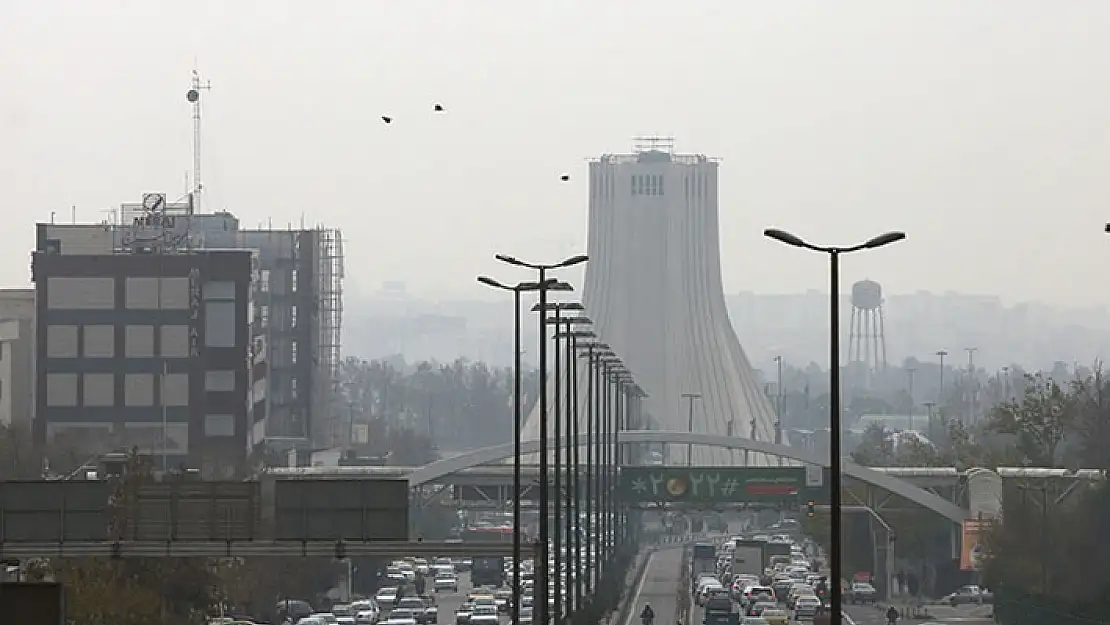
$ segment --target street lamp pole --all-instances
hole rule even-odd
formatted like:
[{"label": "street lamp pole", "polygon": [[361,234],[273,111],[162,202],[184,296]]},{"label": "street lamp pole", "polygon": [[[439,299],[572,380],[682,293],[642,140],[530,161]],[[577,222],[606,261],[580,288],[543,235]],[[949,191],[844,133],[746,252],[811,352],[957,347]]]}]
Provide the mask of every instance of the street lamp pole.
[{"label": "street lamp pole", "polygon": [[889,232],[875,237],[861,244],[848,247],[822,246],[813,245],[790,233],[776,229],[766,229],[764,235],[785,244],[827,254],[830,259],[830,450],[830,526],[830,567],[831,571],[830,616],[832,625],[840,625],[843,619],[841,514],[842,508],[841,407],[839,325],[839,259],[842,254],[868,249],[874,249],[904,239],[906,235],[901,232]]},{"label": "street lamp pole", "polygon": [[[480,276],[476,279],[481,283],[495,289],[512,292],[514,296],[514,335],[513,420],[514,456],[513,485],[514,490],[513,505],[513,598],[511,608],[514,622],[519,620],[520,599],[522,595],[522,587],[520,570],[521,556],[521,511],[520,504],[521,480],[522,388],[521,337],[521,292],[540,290],[540,284],[533,282],[523,282],[511,287],[487,276]],[[570,286],[553,279],[546,281],[545,289],[566,290]]]},{"label": "street lamp pole", "polygon": [[[700,399],[702,394],[698,393],[684,393],[680,396],[688,400],[688,433],[693,433],[694,407],[695,400]],[[692,466],[692,444],[688,444],[687,449],[687,456],[686,461],[687,466]]]},{"label": "street lamp pole", "polygon": [[[560,322],[565,326],[565,330],[558,330],[555,335],[556,344],[560,338],[564,339],[565,364],[563,368],[567,376],[565,391],[566,444],[565,449],[565,485],[563,493],[566,511],[563,516],[564,526],[561,530],[565,537],[567,554],[562,572],[563,586],[567,593],[567,616],[572,615],[581,605],[581,595],[578,580],[580,568],[580,536],[576,529],[579,525],[579,498],[580,476],[578,463],[577,350],[577,337],[595,337],[592,331],[585,330],[573,331],[574,324],[590,324],[590,318],[581,315],[561,317]],[[568,303],[562,306],[562,310],[584,310],[580,303]]]},{"label": "street lamp pole", "polygon": [[536,564],[540,579],[538,598],[538,622],[542,625],[549,625],[549,616],[548,578],[550,530],[550,487],[548,471],[548,445],[547,378],[547,295],[551,285],[547,281],[546,272],[579,264],[589,259],[586,255],[580,255],[568,258],[558,263],[550,264],[529,263],[505,254],[497,254],[494,258],[505,263],[538,271],[539,308],[541,312],[539,316],[539,399],[538,403],[539,415],[539,472],[540,486],[539,551],[541,558]]}]

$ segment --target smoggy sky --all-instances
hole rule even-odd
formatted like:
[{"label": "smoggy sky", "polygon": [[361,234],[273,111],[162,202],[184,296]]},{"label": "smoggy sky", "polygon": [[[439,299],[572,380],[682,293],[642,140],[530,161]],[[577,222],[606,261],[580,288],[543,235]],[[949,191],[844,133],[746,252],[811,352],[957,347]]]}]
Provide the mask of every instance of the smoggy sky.
[{"label": "smoggy sky", "polygon": [[0,0],[0,184],[5,227],[0,230],[0,285],[26,285],[35,221],[69,221],[73,205],[80,221],[103,220],[107,210],[151,190],[181,195],[192,161],[190,108],[184,97],[195,62],[213,88],[204,94],[203,177],[206,209],[228,208],[250,226],[324,223],[344,229],[350,289],[367,292],[385,280],[401,280],[415,293],[487,297],[473,276],[525,277],[491,260],[499,250],[542,262],[585,249],[586,157],[629,150],[634,134],[674,135],[680,150],[721,157],[721,245],[726,289],[776,292],[828,287],[822,258],[763,239],[761,229],[775,225],[820,242],[851,243],[888,229],[906,230],[908,241],[844,261],[844,282],[870,276],[891,291],[954,290],[1081,305],[1110,303],[1104,268],[1110,259],[1106,171],[1110,163],[1110,3],[1098,0],[865,1],[485,0],[318,1]]}]

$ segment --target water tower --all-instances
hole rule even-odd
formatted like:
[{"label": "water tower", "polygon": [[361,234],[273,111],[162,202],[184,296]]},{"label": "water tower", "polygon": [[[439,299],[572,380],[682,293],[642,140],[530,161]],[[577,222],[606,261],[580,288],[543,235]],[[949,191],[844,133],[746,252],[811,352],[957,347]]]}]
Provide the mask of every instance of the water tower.
[{"label": "water tower", "polygon": [[851,302],[852,306],[849,330],[848,353],[848,363],[868,372],[875,372],[887,368],[882,290],[880,283],[868,280],[864,280],[855,283],[852,288]]}]

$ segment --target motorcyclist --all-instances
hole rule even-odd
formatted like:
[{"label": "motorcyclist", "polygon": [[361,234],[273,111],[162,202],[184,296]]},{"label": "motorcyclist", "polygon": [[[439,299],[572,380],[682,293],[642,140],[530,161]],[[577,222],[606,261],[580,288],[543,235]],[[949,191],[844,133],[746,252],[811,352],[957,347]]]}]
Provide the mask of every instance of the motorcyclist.
[{"label": "motorcyclist", "polygon": [[655,614],[649,603],[645,605],[640,615],[643,625],[651,625],[653,622]]},{"label": "motorcyclist", "polygon": [[892,625],[896,622],[899,616],[899,612],[894,606],[890,606],[886,614],[888,623]]}]

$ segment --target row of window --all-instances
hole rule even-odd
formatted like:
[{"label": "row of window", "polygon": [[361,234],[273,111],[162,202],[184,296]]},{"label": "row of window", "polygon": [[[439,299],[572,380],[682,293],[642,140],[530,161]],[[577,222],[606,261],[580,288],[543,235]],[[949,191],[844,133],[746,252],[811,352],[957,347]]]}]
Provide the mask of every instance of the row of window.
[{"label": "row of window", "polygon": [[[115,277],[82,277],[56,276],[47,278],[47,307],[51,309],[89,309],[110,310],[116,308],[115,287]],[[191,306],[190,282],[188,277],[125,277],[124,305],[127,309],[142,310],[166,309],[185,310]],[[203,301],[219,300],[235,302],[235,283],[231,281],[210,281],[202,284],[200,296]]]},{"label": "row of window", "polygon": [[[150,407],[155,406],[180,407],[189,405],[189,375],[185,373],[173,373],[156,376],[161,378],[161,397],[155,402],[155,374],[149,373],[116,374],[112,373],[48,373],[46,377],[46,403],[48,407],[112,407],[116,405],[115,385],[116,375],[123,375],[123,405],[129,407]],[[211,392],[231,392],[235,390],[235,372],[230,370],[214,370],[205,372],[205,390]],[[79,384],[82,392],[80,404],[78,392]]]},{"label": "row of window", "polygon": [[[116,325],[83,325],[80,330],[77,325],[52,324],[46,328],[46,358],[115,358]],[[124,337],[124,358],[150,358],[156,356],[167,358],[189,358],[192,341],[190,325],[128,325],[123,327]],[[226,348],[235,346],[234,304],[211,302],[205,320],[204,344],[208,347]],[[155,354],[155,329],[160,333],[158,354]]]},{"label": "row of window", "polygon": [[660,196],[664,195],[664,175],[652,174],[654,175],[635,175],[631,176],[631,195],[641,195]]},{"label": "row of window", "polygon": [[[161,454],[164,447],[169,453],[183,454],[188,452],[189,434],[189,423],[172,421],[167,423],[130,422],[124,423],[122,431],[114,433],[113,423],[81,422],[74,423],[60,422],[47,422],[47,441],[61,443],[62,448],[78,445],[93,447],[100,446],[109,448],[120,447],[120,440],[131,444],[123,447],[137,446],[146,453]],[[204,437],[229,437],[235,434],[235,416],[228,414],[206,414],[204,422]]]}]

